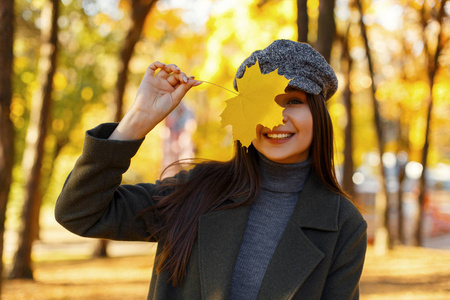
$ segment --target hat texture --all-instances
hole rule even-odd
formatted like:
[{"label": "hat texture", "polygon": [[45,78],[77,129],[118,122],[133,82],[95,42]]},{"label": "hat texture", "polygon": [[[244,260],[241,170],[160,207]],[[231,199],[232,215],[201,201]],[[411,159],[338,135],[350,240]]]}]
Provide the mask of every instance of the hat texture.
[{"label": "hat texture", "polygon": [[236,80],[238,78],[242,78],[247,68],[253,66],[258,60],[262,74],[269,74],[278,68],[278,74],[284,76],[290,80],[288,86],[293,87],[314,95],[322,94],[327,101],[336,92],[338,85],[338,81],[334,71],[321,54],[307,44],[288,40],[277,40],[264,49],[253,52],[241,65],[238,69],[234,81],[234,88],[238,91]]}]

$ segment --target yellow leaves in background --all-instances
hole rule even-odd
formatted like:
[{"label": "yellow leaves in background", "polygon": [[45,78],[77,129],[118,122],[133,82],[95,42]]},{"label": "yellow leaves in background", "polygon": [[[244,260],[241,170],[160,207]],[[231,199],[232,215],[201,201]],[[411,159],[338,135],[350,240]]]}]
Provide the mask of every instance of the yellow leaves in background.
[{"label": "yellow leaves in background", "polygon": [[93,89],[90,87],[84,87],[81,92],[81,98],[86,101],[90,101],[92,98],[94,94]]},{"label": "yellow leaves in background", "polygon": [[282,76],[278,75],[277,70],[267,74],[261,74],[258,61],[255,65],[247,68],[243,77],[237,80],[237,85],[240,92],[239,95],[226,101],[227,105],[225,109],[221,115],[222,119],[222,126],[231,125],[234,139],[240,141],[242,145],[248,147],[256,136],[256,125],[261,124],[266,127],[271,128],[281,124],[283,118],[282,114],[283,108],[277,104],[274,100],[277,95],[283,94],[288,84],[289,80]]},{"label": "yellow leaves in background", "polygon": [[64,74],[59,72],[55,74],[53,80],[53,86],[54,90],[59,91],[63,90],[66,88],[67,84],[67,80]]},{"label": "yellow leaves in background", "polygon": [[[426,106],[426,100],[429,94],[429,85],[424,81],[409,82],[401,79],[397,80],[387,81],[380,84],[376,92],[376,99],[386,107],[384,112],[384,116],[390,119],[397,118],[407,110],[411,112],[420,110]],[[400,106],[403,111],[395,110],[396,106]]]},{"label": "yellow leaves in background", "polygon": [[26,105],[25,101],[20,96],[20,95],[15,94],[12,99],[10,108],[11,109],[10,116],[10,117],[13,122],[15,127],[19,129],[23,127],[25,122],[24,117],[23,118],[26,109],[25,105]]},{"label": "yellow leaves in background", "polygon": [[157,5],[154,10],[152,10],[150,17],[147,17],[143,30],[143,35],[149,39],[155,41],[160,41],[168,38],[168,35],[178,31],[184,26],[181,16],[181,9],[174,9],[164,10],[158,9]]},{"label": "yellow leaves in background", "polygon": [[450,93],[450,86],[447,81],[442,81],[440,82],[436,82],[433,87],[433,94],[434,100],[436,105],[449,105],[449,101],[448,96]]},{"label": "yellow leaves in background", "polygon": [[206,25],[208,34],[205,44],[205,52],[202,69],[200,73],[202,77],[219,84],[223,84],[229,81],[229,76],[233,76],[237,66],[252,52],[258,49],[262,49],[269,45],[273,40],[282,38],[291,39],[295,39],[297,34],[296,19],[296,5],[295,1],[265,1],[263,5],[260,0],[228,0],[212,6],[209,19]]},{"label": "yellow leaves in background", "polygon": [[[430,99],[430,88],[427,80],[420,80],[410,81],[401,79],[382,82],[379,86],[376,93],[376,97],[379,102],[383,118],[392,122],[398,122],[406,133],[406,137],[408,144],[408,150],[411,160],[415,160],[420,161],[425,140],[425,134],[427,111]],[[446,128],[448,121],[448,114],[450,111],[450,104],[447,96],[450,91],[448,84],[448,77],[440,75],[433,86],[433,105],[431,127],[431,143],[435,149],[444,149],[447,133],[438,128]]]}]

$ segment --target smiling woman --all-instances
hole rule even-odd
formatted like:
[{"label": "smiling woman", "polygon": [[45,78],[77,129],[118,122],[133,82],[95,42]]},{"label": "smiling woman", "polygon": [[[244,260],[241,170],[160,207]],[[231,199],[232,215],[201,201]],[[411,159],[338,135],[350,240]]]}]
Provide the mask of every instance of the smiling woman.
[{"label": "smiling woman", "polygon": [[[337,80],[334,72],[321,55],[307,44],[286,40],[277,40],[264,49],[253,52],[236,71],[237,81],[258,62],[262,75],[277,71],[274,77],[288,79],[287,85],[272,99],[282,108],[283,124],[271,128],[257,125],[253,142],[244,145],[237,139],[235,156],[227,162],[211,161],[196,163],[190,171],[182,171],[175,176],[152,184],[121,185],[121,178],[146,135],[176,107],[188,91],[201,83],[186,75],[175,65],[156,62],[149,66],[140,86],[134,103],[119,124],[103,124],[87,132],[83,152],[66,182],[56,204],[56,218],[67,229],[83,236],[125,240],[158,241],[157,254],[148,299],[359,299],[358,287],[366,250],[366,222],[338,184],[334,173],[332,124],[325,103],[337,90]],[[260,104],[266,111],[274,102]]]}]

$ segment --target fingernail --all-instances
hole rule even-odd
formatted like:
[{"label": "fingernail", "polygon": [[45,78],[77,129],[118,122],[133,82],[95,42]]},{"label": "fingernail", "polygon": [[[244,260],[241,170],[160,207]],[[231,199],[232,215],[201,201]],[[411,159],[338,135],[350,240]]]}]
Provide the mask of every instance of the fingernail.
[{"label": "fingernail", "polygon": [[180,70],[180,68],[176,66],[175,68],[178,70]]},{"label": "fingernail", "polygon": [[186,84],[188,82],[188,78],[185,76],[183,76],[183,80]]}]

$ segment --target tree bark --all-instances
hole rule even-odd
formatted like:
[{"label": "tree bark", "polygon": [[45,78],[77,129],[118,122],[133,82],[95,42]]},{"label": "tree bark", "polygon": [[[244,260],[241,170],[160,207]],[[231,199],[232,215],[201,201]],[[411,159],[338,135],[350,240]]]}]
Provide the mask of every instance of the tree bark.
[{"label": "tree bark", "polygon": [[[123,115],[123,99],[128,76],[128,67],[136,45],[140,38],[146,18],[157,0],[132,0],[132,12],[131,19],[132,23],[130,29],[129,29],[120,53],[120,61],[118,73],[118,78],[116,84],[116,90],[114,104],[115,102],[114,122],[119,122]],[[94,257],[107,257],[107,247],[108,241],[103,239],[99,241],[93,254]]]},{"label": "tree bark", "polygon": [[123,98],[128,76],[128,66],[134,51],[135,46],[139,40],[141,35],[145,20],[151,9],[158,0],[132,0],[132,15],[131,19],[132,23],[124,42],[120,55],[120,61],[118,73],[118,78],[116,83],[115,106],[114,121],[119,122],[123,115]]},{"label": "tree bark", "polygon": [[319,6],[318,29],[317,40],[315,44],[315,49],[324,56],[327,62],[330,62],[331,51],[336,31],[335,19],[334,16],[335,0],[319,0]]},{"label": "tree bark", "polygon": [[353,175],[354,171],[353,152],[353,135],[352,112],[352,106],[350,84],[350,74],[353,62],[353,61],[349,53],[349,30],[347,30],[346,36],[342,40],[342,58],[341,62],[346,63],[343,71],[345,79],[345,85],[343,93],[343,100],[346,112],[347,119],[347,123],[345,127],[345,137],[344,160],[343,184],[343,188],[349,195],[354,196],[354,190]]},{"label": "tree bark", "polygon": [[[397,196],[397,213],[398,217],[397,222],[397,233],[398,243],[402,245],[407,245],[404,223],[404,197],[405,199],[404,183],[407,178],[406,176],[405,169],[409,156],[409,124],[410,120],[404,117],[406,108],[401,101],[399,104],[400,116],[397,124],[398,140],[398,147],[396,152],[398,173],[397,178],[399,186]],[[401,59],[402,70],[401,78],[406,81],[407,77],[406,71],[404,67],[407,63],[406,59],[408,52],[405,41],[405,37],[402,37],[402,45],[404,54]]]},{"label": "tree bark", "polygon": [[3,257],[4,240],[6,205],[8,200],[12,178],[12,172],[14,160],[14,133],[13,124],[10,118],[10,108],[12,96],[13,52],[14,22],[14,0],[2,0],[0,3],[0,61],[0,149],[0,239],[0,297],[1,299],[2,285],[3,263],[2,257]]},{"label": "tree bark", "polygon": [[376,131],[377,141],[379,150],[380,166],[380,172],[382,192],[382,197],[379,198],[377,207],[379,211],[378,213],[382,220],[376,233],[375,240],[378,236],[378,241],[376,241],[377,251],[384,252],[392,246],[389,224],[390,224],[389,215],[389,198],[386,183],[385,169],[381,159],[385,149],[385,141],[382,128],[382,121],[380,113],[379,104],[375,96],[376,90],[377,88],[374,79],[374,74],[373,63],[370,50],[368,38],[365,25],[363,21],[363,17],[364,15],[361,0],[355,0],[360,16],[360,20],[359,20],[361,32],[364,42],[370,76],[372,81],[371,88],[371,97],[374,110],[374,123]]},{"label": "tree bark", "polygon": [[[423,246],[423,223],[424,207],[426,203],[427,191],[425,172],[427,168],[427,161],[429,145],[429,136],[433,105],[433,97],[432,92],[436,73],[439,66],[438,59],[443,48],[442,24],[445,13],[445,5],[447,0],[442,0],[440,8],[436,19],[440,26],[437,39],[438,43],[434,55],[430,53],[425,36],[424,37],[425,46],[424,48],[427,55],[428,63],[428,71],[429,91],[428,100],[427,117],[425,133],[425,140],[422,155],[422,161],[423,171],[419,180],[420,191],[418,199],[419,205],[419,213],[417,225],[415,233],[416,237],[416,245]],[[428,20],[425,21],[423,9],[422,10],[422,24],[424,30]]]},{"label": "tree bark", "polygon": [[22,226],[19,237],[19,245],[14,257],[13,269],[10,274],[9,278],[33,278],[31,259],[32,244],[38,234],[39,226],[39,217],[42,195],[40,186],[41,180],[41,172],[42,160],[45,152],[44,148],[44,144],[47,134],[51,110],[51,94],[53,87],[53,78],[56,69],[57,45],[57,34],[58,28],[57,23],[59,8],[59,0],[51,0],[46,3],[42,11],[42,26],[41,35],[43,43],[40,50],[40,57],[38,66],[39,72],[39,80],[41,88],[33,97],[30,124],[28,128],[26,140],[26,147],[22,163],[24,174],[26,178],[25,191],[25,200],[21,218],[22,222]]},{"label": "tree bark", "polygon": [[406,243],[406,239],[404,229],[404,206],[403,208],[404,195],[403,184],[406,178],[405,173],[406,160],[402,161],[400,160],[399,153],[397,153],[397,155],[398,177],[397,175],[399,187],[398,190],[397,210],[398,218],[397,224],[398,224],[397,230],[398,242],[403,245],[407,244]]},{"label": "tree bark", "polygon": [[307,0],[297,0],[297,19],[298,37],[298,41],[301,42],[308,42],[308,32],[309,28],[308,24],[309,20],[307,9]]}]

